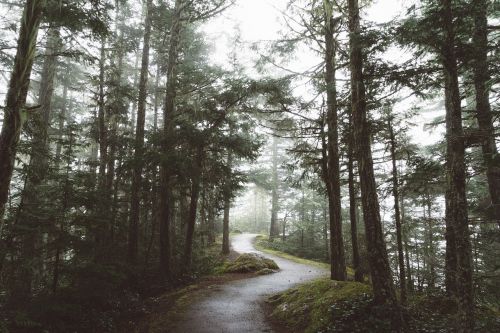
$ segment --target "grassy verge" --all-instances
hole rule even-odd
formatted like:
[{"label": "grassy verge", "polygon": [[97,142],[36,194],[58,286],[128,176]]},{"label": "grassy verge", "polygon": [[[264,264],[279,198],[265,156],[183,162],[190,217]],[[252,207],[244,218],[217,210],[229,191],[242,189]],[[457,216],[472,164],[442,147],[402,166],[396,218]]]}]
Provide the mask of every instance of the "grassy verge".
[{"label": "grassy verge", "polygon": [[255,248],[260,251],[274,255],[293,261],[297,263],[304,264],[320,268],[327,270],[330,270],[330,266],[329,264],[312,260],[298,257],[285,252],[280,251],[272,249],[268,247],[269,242],[267,237],[262,235],[257,236],[254,244]]},{"label": "grassy verge", "polygon": [[[285,252],[276,250],[269,247],[270,243],[267,236],[258,235],[254,244],[255,248],[260,251],[274,255],[293,261],[297,263],[308,265],[320,268],[329,271],[330,269],[330,264],[318,261],[302,258],[293,255]],[[347,267],[347,271],[348,277],[352,278],[354,276],[354,272],[351,267]]]},{"label": "grassy verge", "polygon": [[[373,303],[371,288],[368,284],[348,281],[342,282],[324,278],[311,281],[270,297],[268,301],[268,316],[278,332],[303,332],[308,333],[321,332],[325,333],[338,332],[342,333],[353,332],[375,333],[380,332],[391,332],[390,321],[391,309]],[[404,310],[408,325],[408,332],[455,332],[457,320],[456,315],[456,302],[443,294],[421,294],[410,294],[408,305]],[[485,333],[490,332],[500,332],[500,323],[498,312],[478,304],[476,314],[476,327],[475,332]]]}]

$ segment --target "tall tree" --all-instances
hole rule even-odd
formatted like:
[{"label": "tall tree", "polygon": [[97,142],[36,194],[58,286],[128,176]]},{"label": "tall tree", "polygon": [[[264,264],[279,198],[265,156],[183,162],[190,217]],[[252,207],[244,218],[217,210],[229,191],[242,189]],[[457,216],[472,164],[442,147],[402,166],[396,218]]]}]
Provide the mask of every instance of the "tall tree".
[{"label": "tall tree", "polygon": [[349,201],[349,214],[350,220],[351,242],[353,257],[352,264],[355,274],[355,281],[362,282],[363,280],[363,274],[360,265],[360,258],[358,241],[357,222],[357,193],[355,180],[354,163],[355,158],[354,153],[354,132],[352,126],[352,116],[350,113],[349,118],[349,125],[348,148],[348,179]]},{"label": "tall tree", "polygon": [[184,252],[184,260],[186,268],[190,268],[192,263],[192,251],[194,234],[196,222],[197,211],[203,167],[204,155],[204,147],[202,142],[199,142],[195,150],[196,151],[193,162],[191,176],[191,188],[189,212],[186,230],[186,236]]},{"label": "tall tree", "polygon": [[[163,135],[161,147],[165,153],[170,152],[172,143],[168,141],[172,139],[174,124],[175,101],[177,85],[177,64],[179,52],[181,33],[182,16],[184,8],[184,0],[176,0],[173,10],[170,28],[170,43],[168,52],[167,67],[167,83],[163,108]],[[171,274],[171,245],[170,232],[172,201],[172,194],[170,189],[171,173],[167,158],[163,158],[160,167],[159,200],[160,212],[159,211],[160,234],[160,270],[166,279],[170,278]]]},{"label": "tall tree", "polygon": [[[36,243],[41,241],[42,235],[41,228],[46,215],[42,209],[48,204],[43,201],[43,195],[39,187],[44,184],[49,168],[49,158],[50,154],[48,133],[51,119],[52,102],[57,61],[57,55],[60,51],[61,43],[58,28],[49,28],[38,96],[39,111],[30,118],[32,138],[28,172],[21,199],[24,204],[19,209],[18,227],[25,229],[21,239],[21,250],[19,256],[19,270],[15,285],[20,284],[12,289],[17,291],[14,297],[24,299],[31,294],[31,287],[34,277],[41,274],[41,253],[36,252]],[[37,266],[36,270],[29,266]],[[20,296],[18,292],[26,294]]]},{"label": "tall tree", "polygon": [[0,136],[0,220],[3,220],[3,216],[5,212],[5,208],[8,198],[8,193],[13,170],[16,152],[21,130],[27,116],[26,100],[29,86],[32,67],[35,56],[37,37],[43,9],[45,5],[45,0],[27,0],[25,4],[20,24],[19,36],[17,44],[17,49],[6,98],[4,113],[4,119]]},{"label": "tall tree", "polygon": [[279,236],[279,230],[277,218],[278,214],[278,161],[278,139],[276,135],[273,135],[272,142],[272,172],[271,207],[271,218],[269,240],[273,241],[274,237]]},{"label": "tall tree", "polygon": [[338,125],[337,94],[336,89],[336,43],[334,35],[336,27],[336,23],[333,17],[333,4],[329,1],[324,1],[325,23],[324,33],[325,43],[325,75],[327,102],[327,119],[328,129],[327,133],[328,141],[328,165],[325,180],[329,202],[330,230],[331,272],[331,279],[343,281],[347,278],[342,230],[340,168]]},{"label": "tall tree", "polygon": [[398,256],[399,277],[400,287],[400,297],[401,303],[405,304],[407,299],[406,290],[406,280],[405,265],[403,247],[402,225],[400,209],[400,199],[399,182],[398,171],[396,161],[396,153],[397,145],[394,132],[392,115],[389,115],[388,122],[387,124],[389,133],[392,170],[392,189],[394,201],[394,213],[396,228],[396,233]]},{"label": "tall tree", "polygon": [[139,84],[139,90],[137,108],[137,121],[135,135],[135,140],[134,165],[131,188],[131,199],[129,229],[128,250],[128,260],[133,263],[137,262],[138,250],[138,242],[140,206],[140,196],[144,154],[144,135],[146,112],[146,107],[148,80],[150,44],[152,24],[152,17],[153,13],[152,0],[147,0],[146,5],[146,13],[144,25],[144,31],[143,46]]},{"label": "tall tree", "polygon": [[464,154],[465,154],[464,135],[462,124],[462,117],[461,100],[459,88],[457,62],[455,50],[455,34],[453,22],[452,0],[441,0],[442,20],[444,35],[444,40],[442,48],[442,61],[444,69],[445,85],[445,93],[447,149],[446,155],[447,177],[446,210],[447,227],[452,227],[451,231],[455,235],[456,269],[448,274],[453,273],[456,284],[456,294],[458,298],[459,309],[458,314],[459,321],[458,330],[462,332],[472,332],[474,328],[474,305],[472,275],[472,258],[468,222],[466,190],[466,174]]},{"label": "tall tree", "polygon": [[487,19],[488,1],[484,0],[471,0],[471,10],[474,21],[474,31],[472,39],[474,56],[473,63],[473,69],[475,93],[476,111],[476,116],[480,132],[483,157],[485,166],[493,216],[500,226],[500,161],[495,139],[495,132],[493,124],[493,115],[491,111],[490,98],[488,83],[490,77],[489,73],[488,58],[488,24]]},{"label": "tall tree", "polygon": [[351,102],[353,118],[355,144],[360,182],[363,212],[365,227],[368,255],[375,302],[379,304],[387,304],[394,308],[391,316],[393,328],[398,331],[402,330],[403,322],[402,315],[396,297],[382,229],[377,191],[374,174],[371,147],[371,135],[367,119],[367,109],[365,89],[363,74],[363,50],[361,38],[359,10],[358,0],[348,0],[350,59],[351,81]]}]

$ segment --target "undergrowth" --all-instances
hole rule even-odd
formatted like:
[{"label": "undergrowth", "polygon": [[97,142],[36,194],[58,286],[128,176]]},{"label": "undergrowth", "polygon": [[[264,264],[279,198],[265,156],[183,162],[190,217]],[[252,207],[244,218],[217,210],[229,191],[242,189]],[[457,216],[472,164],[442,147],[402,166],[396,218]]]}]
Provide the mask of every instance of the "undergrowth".
[{"label": "undergrowth", "polygon": [[[271,297],[268,301],[272,308],[270,316],[271,320],[280,325],[284,325],[294,332],[316,333],[355,332],[375,333],[380,332],[391,332],[389,319],[391,310],[382,306],[374,304],[370,285],[361,283],[334,281],[327,278],[323,278],[303,284]],[[410,332],[454,332],[456,320],[456,306],[454,301],[445,295],[441,294],[411,294],[408,305],[404,310]],[[490,308],[479,305],[476,312],[477,317],[475,333],[500,332],[500,320],[497,312]]]}]

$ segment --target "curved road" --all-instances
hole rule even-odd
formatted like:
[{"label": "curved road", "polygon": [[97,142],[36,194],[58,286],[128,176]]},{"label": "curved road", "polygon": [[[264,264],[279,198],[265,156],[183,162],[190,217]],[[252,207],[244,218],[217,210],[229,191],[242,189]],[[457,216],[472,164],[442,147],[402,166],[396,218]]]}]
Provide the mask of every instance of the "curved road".
[{"label": "curved road", "polygon": [[173,333],[243,333],[272,332],[271,328],[266,322],[262,303],[268,295],[285,290],[296,284],[327,274],[328,272],[319,268],[294,262],[256,250],[252,244],[256,235],[250,234],[243,234],[232,237],[232,246],[235,251],[240,253],[251,252],[258,253],[276,261],[281,269],[278,273],[246,279],[229,282],[219,287],[213,292],[194,303],[187,311],[180,322],[173,329]]}]

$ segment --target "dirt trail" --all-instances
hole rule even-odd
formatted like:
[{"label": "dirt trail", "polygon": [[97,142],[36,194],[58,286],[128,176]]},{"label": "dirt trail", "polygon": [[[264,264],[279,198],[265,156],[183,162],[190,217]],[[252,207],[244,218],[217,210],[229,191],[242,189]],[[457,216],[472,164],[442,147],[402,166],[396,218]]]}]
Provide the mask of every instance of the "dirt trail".
[{"label": "dirt trail", "polygon": [[172,333],[219,333],[274,332],[265,320],[263,303],[267,295],[285,290],[296,284],[327,274],[325,270],[312,266],[301,264],[256,250],[252,243],[256,235],[250,234],[243,234],[232,237],[232,246],[235,251],[240,253],[251,252],[258,253],[276,261],[281,269],[279,273],[230,282],[221,286],[195,302],[190,307],[173,329]]}]

